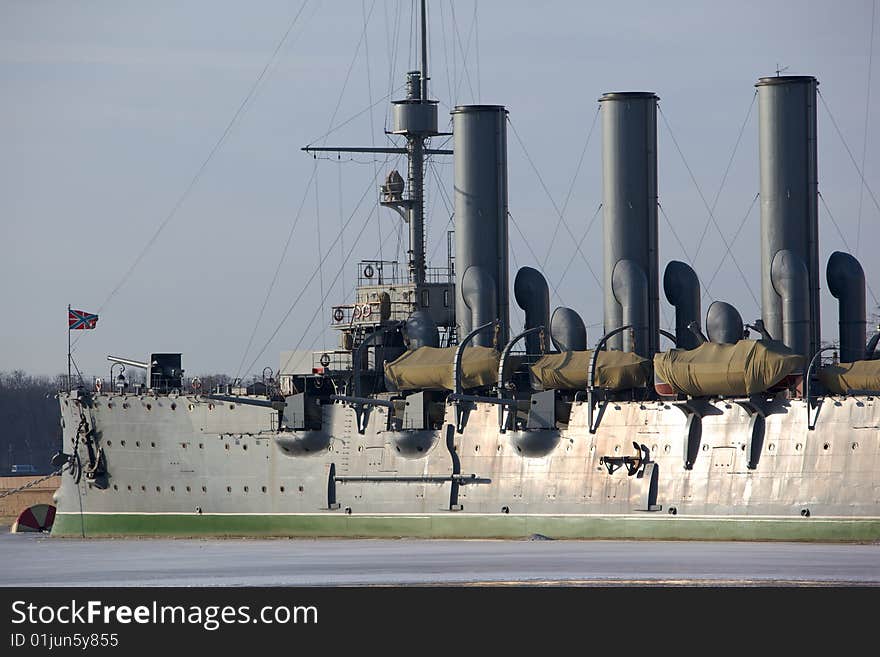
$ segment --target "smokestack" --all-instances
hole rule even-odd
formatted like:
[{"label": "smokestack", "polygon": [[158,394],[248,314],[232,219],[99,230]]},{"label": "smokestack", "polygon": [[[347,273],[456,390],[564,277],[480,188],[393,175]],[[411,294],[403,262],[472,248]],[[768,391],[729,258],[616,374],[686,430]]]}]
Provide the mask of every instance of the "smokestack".
[{"label": "smokestack", "polygon": [[626,324],[633,324],[633,345],[628,332],[612,337],[608,343],[608,348],[635,352],[648,358],[659,350],[659,303],[657,213],[657,160],[656,113],[658,97],[653,92],[620,92],[604,94],[601,98],[603,121],[604,286],[604,327],[607,332]]},{"label": "smokestack", "polygon": [[679,261],[670,261],[667,265],[664,273],[663,284],[666,298],[675,308],[676,332],[676,347],[682,349],[693,349],[700,345],[700,338],[690,327],[694,322],[696,331],[700,330],[701,303],[700,296],[700,286],[698,277],[694,270],[687,264]]},{"label": "smokestack", "polygon": [[[457,106],[452,112],[454,141],[454,198],[455,222],[456,318],[459,336],[463,336],[484,321],[499,319],[501,323],[499,339],[503,345],[508,339],[509,309],[507,162],[506,123],[507,111],[503,106],[485,105]],[[494,335],[485,330],[473,339],[477,345],[492,346]]]},{"label": "smokestack", "polygon": [[833,252],[827,263],[826,276],[829,290],[834,297],[838,299],[839,315],[840,361],[851,362],[871,357],[866,352],[865,344],[867,323],[866,318],[865,280],[863,269],[858,260],[848,253]]},{"label": "smokestack", "polygon": [[[545,326],[545,334],[549,334],[549,289],[545,277],[537,270],[530,267],[521,267],[517,273],[514,284],[514,293],[516,301],[520,308],[525,311],[525,330],[541,326]],[[527,353],[534,354],[540,352],[541,337],[537,334],[531,334],[525,337]],[[547,343],[545,336],[545,349]]]},{"label": "smokestack", "polygon": [[[786,346],[808,358],[820,348],[818,232],[817,199],[816,96],[818,83],[813,76],[778,76],[761,78],[758,82],[760,174],[762,272],[762,319],[767,330],[776,340],[781,337]],[[797,279],[803,271],[807,274],[803,281]]]}]

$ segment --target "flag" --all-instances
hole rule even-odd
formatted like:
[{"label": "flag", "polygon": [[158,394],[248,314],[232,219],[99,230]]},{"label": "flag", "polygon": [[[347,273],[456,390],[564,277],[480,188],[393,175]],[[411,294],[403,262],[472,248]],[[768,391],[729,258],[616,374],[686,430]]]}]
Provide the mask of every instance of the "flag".
[{"label": "flag", "polygon": [[79,310],[69,309],[69,330],[95,329],[98,319],[98,315]]}]

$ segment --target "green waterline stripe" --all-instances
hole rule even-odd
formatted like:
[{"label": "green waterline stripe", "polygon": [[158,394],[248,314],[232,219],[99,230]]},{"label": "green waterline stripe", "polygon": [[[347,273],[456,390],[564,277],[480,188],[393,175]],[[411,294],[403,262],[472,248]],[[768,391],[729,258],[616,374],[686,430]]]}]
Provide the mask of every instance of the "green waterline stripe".
[{"label": "green waterline stripe", "polygon": [[226,514],[74,513],[58,513],[52,532],[53,536],[67,537],[134,536],[238,536],[416,538],[525,538],[537,533],[552,538],[595,539],[846,541],[880,541],[880,518],[817,518],[659,517],[485,514],[433,514],[413,515],[399,514],[349,515],[341,513],[289,514]]}]

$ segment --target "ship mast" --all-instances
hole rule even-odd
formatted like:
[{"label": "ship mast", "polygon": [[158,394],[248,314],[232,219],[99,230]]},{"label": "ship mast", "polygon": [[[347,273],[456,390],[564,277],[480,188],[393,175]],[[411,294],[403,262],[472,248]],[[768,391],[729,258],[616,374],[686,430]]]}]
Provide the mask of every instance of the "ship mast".
[{"label": "ship mast", "polygon": [[428,99],[428,73],[426,0],[421,0],[421,71],[410,71],[407,75],[407,98],[392,102],[393,116],[393,128],[389,133],[403,136],[406,140],[406,147],[320,147],[306,146],[301,150],[311,153],[317,152],[393,154],[405,154],[408,160],[406,187],[405,194],[402,176],[395,171],[390,172],[381,190],[381,205],[394,209],[409,226],[408,274],[410,282],[418,287],[424,284],[426,279],[425,239],[424,234],[424,181],[425,159],[427,155],[452,154],[452,149],[428,149],[425,142],[433,136],[451,134],[438,132],[437,111],[437,101]]}]

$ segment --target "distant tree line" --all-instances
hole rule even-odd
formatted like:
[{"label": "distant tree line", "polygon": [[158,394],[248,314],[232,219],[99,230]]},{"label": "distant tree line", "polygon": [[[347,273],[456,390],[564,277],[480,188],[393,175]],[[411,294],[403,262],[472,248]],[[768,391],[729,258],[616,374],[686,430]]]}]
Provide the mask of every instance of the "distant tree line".
[{"label": "distant tree line", "polygon": [[7,373],[0,371],[0,474],[8,474],[13,464],[33,464],[39,473],[47,473],[51,471],[50,458],[61,446],[61,433],[59,404],[55,394],[63,382],[62,378],[31,376],[20,370]]},{"label": "distant tree line", "polygon": [[[9,475],[12,465],[34,465],[38,473],[47,474],[52,471],[50,462],[52,455],[61,450],[62,440],[60,408],[56,395],[59,390],[66,389],[66,374],[55,377],[29,375],[19,369],[11,372],[0,372],[0,476]],[[223,374],[210,374],[200,376],[203,391],[210,391],[219,385],[224,385],[231,382],[231,378]],[[131,383],[143,383],[143,376],[137,372],[125,372]],[[94,377],[84,375],[82,379],[86,388],[93,388]],[[105,376],[105,385],[110,383]]]}]

